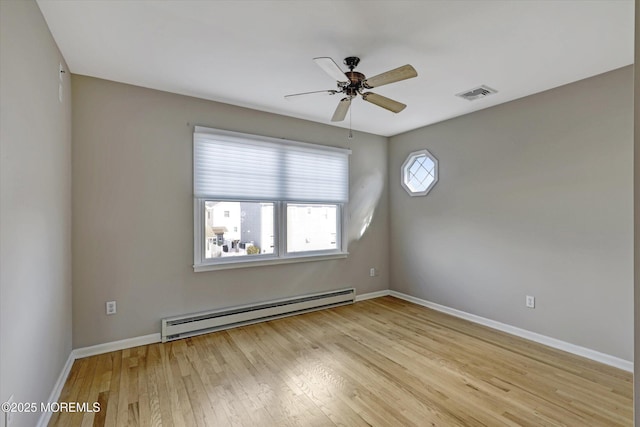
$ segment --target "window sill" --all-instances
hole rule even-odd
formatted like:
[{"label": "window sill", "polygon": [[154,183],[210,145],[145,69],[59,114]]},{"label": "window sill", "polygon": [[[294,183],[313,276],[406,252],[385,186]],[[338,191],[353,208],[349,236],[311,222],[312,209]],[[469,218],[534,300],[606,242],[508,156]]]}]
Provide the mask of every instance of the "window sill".
[{"label": "window sill", "polygon": [[237,261],[229,261],[212,264],[199,264],[193,266],[194,272],[199,272],[223,270],[265,266],[306,262],[331,260],[347,258],[349,252],[339,252],[341,253],[336,253],[321,255],[308,255],[294,256],[283,258],[275,258]]}]

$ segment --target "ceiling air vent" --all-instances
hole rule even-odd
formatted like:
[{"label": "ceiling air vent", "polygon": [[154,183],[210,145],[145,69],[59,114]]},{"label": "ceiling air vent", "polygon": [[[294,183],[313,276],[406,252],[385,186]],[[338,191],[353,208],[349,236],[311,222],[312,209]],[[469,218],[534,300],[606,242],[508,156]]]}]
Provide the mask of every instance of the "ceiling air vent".
[{"label": "ceiling air vent", "polygon": [[489,95],[497,93],[498,91],[494,89],[488,87],[484,85],[482,86],[456,94],[456,96],[460,97],[469,101],[471,101],[489,96]]}]

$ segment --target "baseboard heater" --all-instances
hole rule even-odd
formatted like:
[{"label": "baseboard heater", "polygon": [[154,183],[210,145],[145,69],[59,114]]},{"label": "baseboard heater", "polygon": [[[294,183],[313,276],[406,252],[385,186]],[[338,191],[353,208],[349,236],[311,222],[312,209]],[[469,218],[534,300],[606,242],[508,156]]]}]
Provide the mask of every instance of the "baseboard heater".
[{"label": "baseboard heater", "polygon": [[163,319],[161,332],[162,342],[170,341],[207,333],[294,315],[353,303],[355,299],[355,288],[348,288],[329,292],[317,293],[255,304],[172,317]]}]

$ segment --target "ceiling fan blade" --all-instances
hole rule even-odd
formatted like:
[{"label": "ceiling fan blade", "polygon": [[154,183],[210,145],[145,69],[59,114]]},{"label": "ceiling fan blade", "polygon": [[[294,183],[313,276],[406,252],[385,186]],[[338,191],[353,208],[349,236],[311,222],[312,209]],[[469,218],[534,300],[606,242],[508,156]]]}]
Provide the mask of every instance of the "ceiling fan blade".
[{"label": "ceiling fan blade", "polygon": [[348,97],[344,97],[339,103],[337,107],[331,120],[333,122],[343,121],[344,120],[349,109],[351,103],[351,99]]},{"label": "ceiling fan blade", "polygon": [[411,78],[417,77],[417,71],[410,65],[408,64],[367,79],[363,81],[363,87],[371,89],[369,88],[379,87],[384,85]]},{"label": "ceiling fan blade", "polygon": [[371,92],[361,94],[364,100],[371,103],[395,113],[399,113],[406,108],[406,105],[391,99]]},{"label": "ceiling fan blade", "polygon": [[333,95],[339,92],[335,90],[323,90],[321,91],[315,91],[285,95],[285,99],[291,99],[299,96],[308,95]]},{"label": "ceiling fan blade", "polygon": [[323,69],[327,74],[337,81],[343,83],[349,82],[348,78],[339,66],[334,62],[332,58],[328,57],[318,57],[313,59],[319,67]]}]

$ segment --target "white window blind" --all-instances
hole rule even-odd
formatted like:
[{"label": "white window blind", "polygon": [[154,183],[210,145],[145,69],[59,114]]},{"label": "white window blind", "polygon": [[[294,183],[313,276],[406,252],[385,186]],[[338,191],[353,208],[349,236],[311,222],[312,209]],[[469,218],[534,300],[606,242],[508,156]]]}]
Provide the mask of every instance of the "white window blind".
[{"label": "white window blind", "polygon": [[352,151],[345,149],[218,130],[196,126],[194,132],[194,194],[195,198],[261,200],[306,201],[344,203],[348,201],[348,156]]}]

